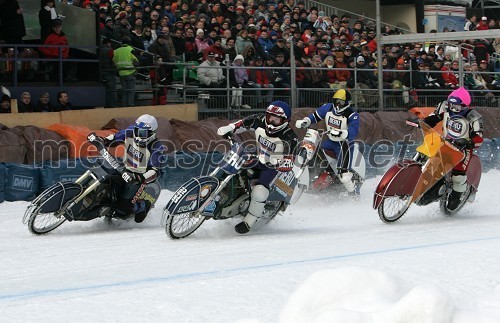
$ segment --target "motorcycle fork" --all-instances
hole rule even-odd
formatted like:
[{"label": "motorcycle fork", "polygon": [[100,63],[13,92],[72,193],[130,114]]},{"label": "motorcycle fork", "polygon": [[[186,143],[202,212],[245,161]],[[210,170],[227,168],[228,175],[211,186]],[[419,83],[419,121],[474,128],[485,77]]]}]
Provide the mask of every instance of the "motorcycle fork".
[{"label": "motorcycle fork", "polygon": [[87,170],[82,176],[75,181],[76,183],[80,184],[90,177],[92,178],[90,184],[77,198],[70,202],[70,204],[65,208],[63,208],[67,210],[70,209],[75,205],[81,201],[88,195],[98,187],[101,183],[94,175],[90,170]]}]

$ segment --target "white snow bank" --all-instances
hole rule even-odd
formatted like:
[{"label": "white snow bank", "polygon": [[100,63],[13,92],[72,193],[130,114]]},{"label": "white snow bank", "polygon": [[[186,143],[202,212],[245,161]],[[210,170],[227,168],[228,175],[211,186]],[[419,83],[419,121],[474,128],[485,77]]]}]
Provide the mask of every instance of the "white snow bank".
[{"label": "white snow bank", "polygon": [[377,270],[357,267],[343,267],[343,268],[319,271],[310,276],[291,296],[280,314],[279,323],[299,323],[306,322],[313,323],[334,322],[357,323],[453,323],[478,322],[487,323],[500,322],[500,285],[489,299],[478,302],[477,311],[466,311],[457,309],[450,295],[436,286],[428,285],[411,286],[397,277]]}]

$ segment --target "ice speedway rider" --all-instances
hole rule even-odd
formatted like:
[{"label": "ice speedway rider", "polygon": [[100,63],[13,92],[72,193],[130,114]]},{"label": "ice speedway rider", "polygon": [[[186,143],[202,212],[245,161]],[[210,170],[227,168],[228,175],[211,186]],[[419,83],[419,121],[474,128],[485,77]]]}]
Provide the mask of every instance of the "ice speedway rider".
[{"label": "ice speedway rider", "polygon": [[[466,182],[467,180],[466,172],[468,167],[468,163],[473,152],[473,149],[479,147],[483,141],[483,123],[481,114],[470,108],[471,98],[469,93],[463,86],[451,92],[446,101],[441,102],[437,107],[433,113],[422,120],[431,127],[435,126],[441,121],[443,121],[443,136],[465,154],[463,160],[452,169],[452,191],[449,198],[447,208],[454,211],[460,204],[460,199],[467,186]],[[411,119],[406,122],[414,126],[418,126],[418,119]]]},{"label": "ice speedway rider", "polygon": [[296,128],[306,128],[315,123],[325,120],[328,139],[323,141],[322,148],[332,168],[338,170],[339,179],[350,196],[359,196],[359,187],[353,179],[352,164],[354,146],[353,142],[357,136],[359,131],[359,114],[355,111],[351,105],[351,96],[349,92],[344,89],[338,89],[333,96],[333,103],[326,103],[319,107],[315,112],[304,118],[296,121]]},{"label": "ice speedway rider", "polygon": [[249,116],[243,119],[225,126],[220,127],[217,132],[219,136],[223,136],[233,132],[237,129],[241,127],[248,129],[254,129],[257,148],[258,163],[252,169],[257,171],[258,181],[252,190],[248,212],[243,221],[235,226],[236,232],[242,234],[249,232],[251,228],[264,213],[266,201],[269,195],[270,184],[277,174],[278,170],[283,171],[290,171],[292,168],[292,161],[289,157],[297,145],[298,141],[297,136],[293,130],[289,125],[291,118],[291,109],[287,103],[282,101],[273,101],[267,108],[264,114],[258,114]]},{"label": "ice speedway rider", "polygon": [[[151,202],[146,200],[138,200],[133,204],[132,202],[136,194],[140,190],[142,185],[154,182],[158,178],[161,165],[165,151],[165,147],[156,137],[156,132],[158,128],[158,123],[155,117],[147,114],[144,114],[137,118],[134,124],[113,134],[101,139],[107,147],[116,143],[124,142],[125,148],[125,153],[123,157],[124,166],[133,180],[127,184],[119,175],[113,176],[113,185],[117,198],[116,210],[119,216],[126,217],[130,214],[135,214],[135,222],[139,223],[143,221],[147,215],[151,207]],[[100,216],[97,214],[89,214],[87,220]]]}]

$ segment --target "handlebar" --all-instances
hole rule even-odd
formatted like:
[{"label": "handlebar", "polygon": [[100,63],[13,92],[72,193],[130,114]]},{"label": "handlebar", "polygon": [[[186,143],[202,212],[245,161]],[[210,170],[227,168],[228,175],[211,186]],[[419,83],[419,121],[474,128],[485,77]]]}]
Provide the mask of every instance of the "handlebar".
[{"label": "handlebar", "polygon": [[92,133],[87,136],[88,141],[98,149],[99,153],[104,160],[115,170],[120,173],[123,180],[127,183],[131,182],[134,180],[130,174],[127,171],[124,165],[108,152],[107,148],[103,141],[101,137],[98,136],[94,133]]}]

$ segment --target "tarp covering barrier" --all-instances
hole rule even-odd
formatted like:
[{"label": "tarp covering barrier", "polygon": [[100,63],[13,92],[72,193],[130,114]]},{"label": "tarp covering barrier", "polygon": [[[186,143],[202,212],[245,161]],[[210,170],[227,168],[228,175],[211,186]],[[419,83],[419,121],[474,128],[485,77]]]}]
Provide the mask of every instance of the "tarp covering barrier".
[{"label": "tarp covering barrier", "polygon": [[18,164],[5,164],[6,171],[5,188],[4,195],[6,201],[16,201],[20,200],[29,201],[35,198],[39,190],[40,181],[39,177],[40,173],[40,169],[33,166]]},{"label": "tarp covering barrier", "polygon": [[5,184],[6,180],[5,179],[6,173],[6,169],[4,165],[2,164],[0,164],[0,203],[4,201],[5,201],[5,197],[4,193],[5,189]]},{"label": "tarp covering barrier", "polygon": [[[96,149],[89,149],[85,143],[87,135],[93,131],[102,137],[133,124],[135,117],[113,118],[104,126],[105,130],[94,130],[84,127],[57,124],[48,129],[39,128],[34,126],[19,126],[10,129],[0,124],[0,193],[0,201],[31,200],[44,189],[57,181],[74,180],[90,166],[84,157],[97,155]],[[217,135],[217,128],[231,122],[225,119],[213,118],[189,122],[158,117],[159,126],[157,137],[165,142],[168,154],[165,165],[161,170],[162,176],[160,180],[163,188],[173,190],[193,176],[208,174],[222,157],[222,153],[229,147],[229,142]],[[415,152],[415,147],[421,142],[421,131],[405,124],[407,118],[417,116],[421,118],[432,112],[434,108],[421,108],[403,112],[391,112],[381,111],[374,113],[360,112],[360,130],[357,140],[363,144],[363,152],[367,165],[367,178],[382,174],[388,166],[401,157],[411,158]],[[476,108],[483,116],[486,140],[476,153],[482,159],[484,171],[500,167],[500,109],[488,108]],[[290,124],[294,127],[295,121],[302,118],[315,111],[315,109],[294,109]],[[247,131],[235,135],[236,140],[254,140],[254,133]],[[112,148],[117,157],[123,155],[123,147]],[[324,121],[312,126],[317,129],[324,129]],[[301,139],[305,133],[305,129],[295,129]],[[375,151],[385,150],[383,156],[373,157]]]},{"label": "tarp covering barrier", "polygon": [[86,127],[80,126],[69,125],[59,124],[52,124],[48,129],[53,131],[68,140],[70,146],[69,153],[69,157],[74,158],[92,156],[97,156],[98,154],[94,146],[87,142],[87,137],[91,132],[95,132],[98,136],[105,137],[111,134],[116,132],[118,130],[92,130]]}]

